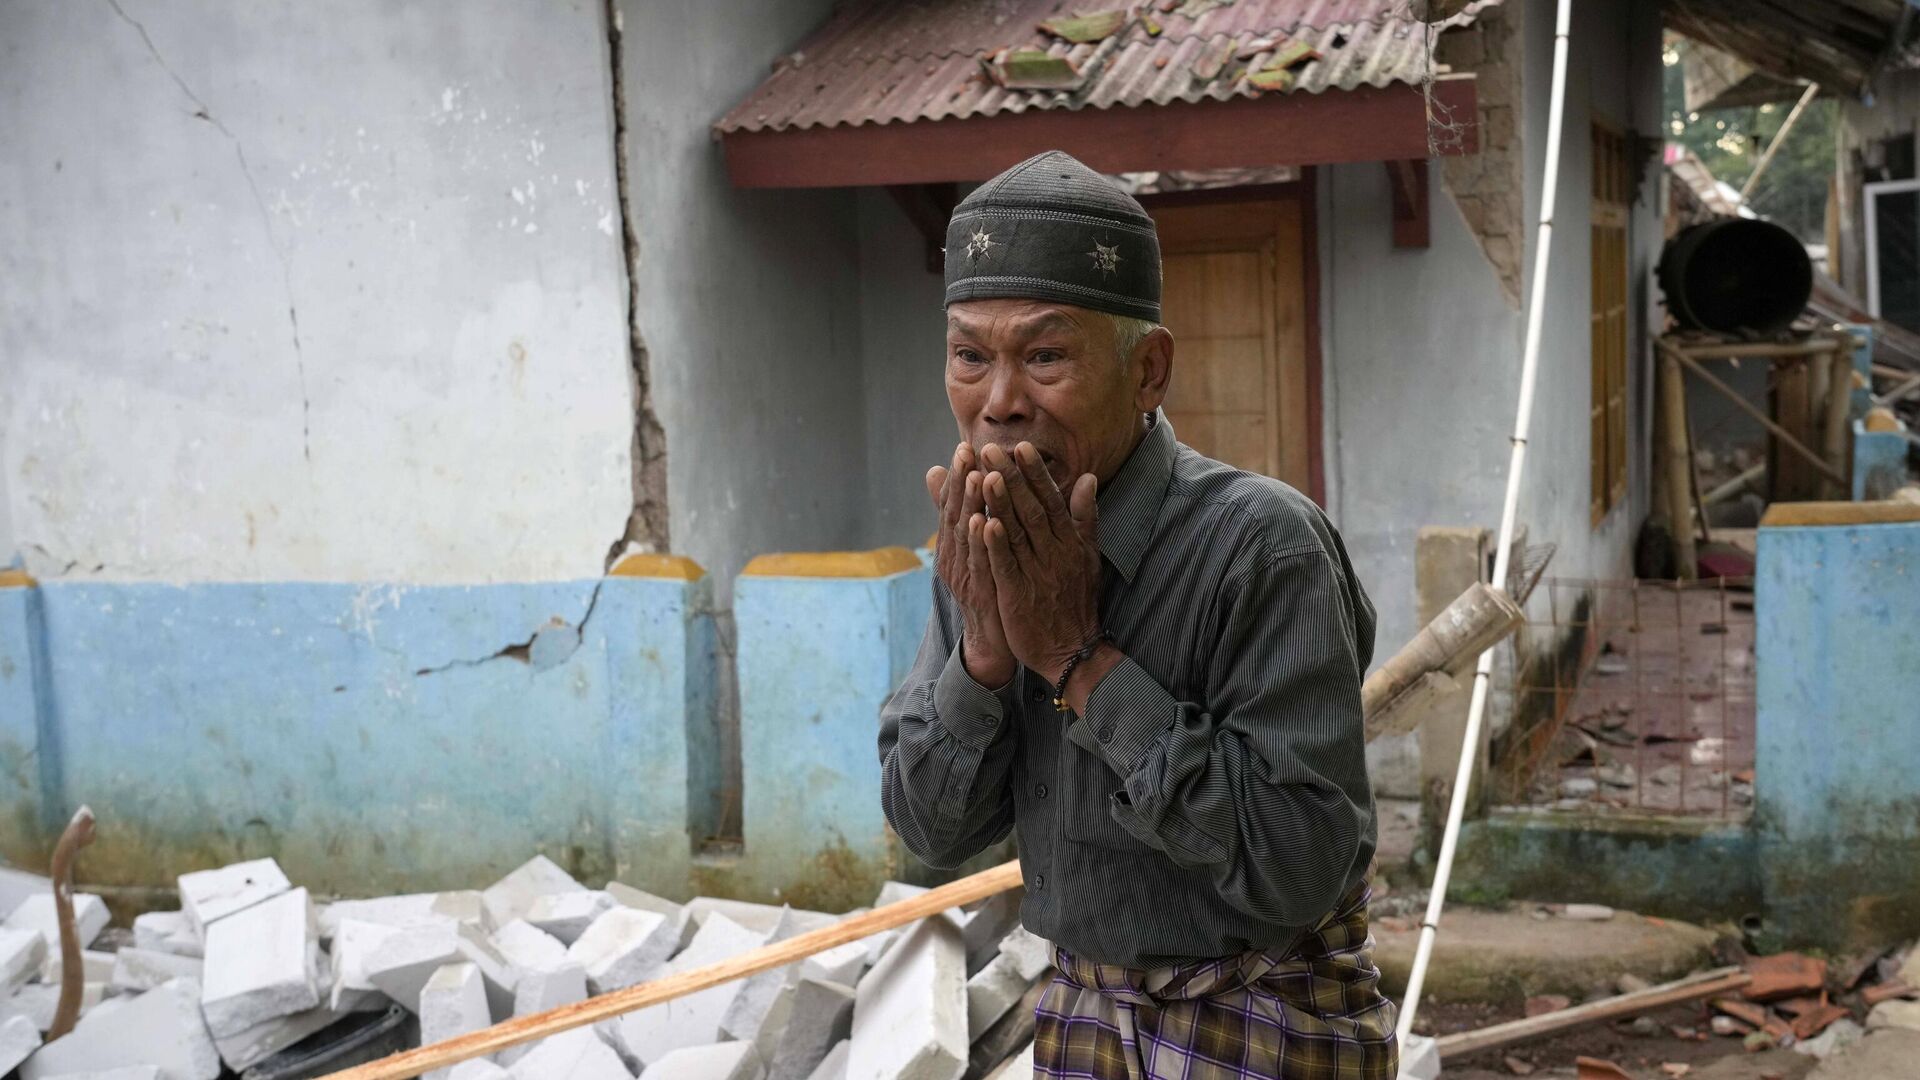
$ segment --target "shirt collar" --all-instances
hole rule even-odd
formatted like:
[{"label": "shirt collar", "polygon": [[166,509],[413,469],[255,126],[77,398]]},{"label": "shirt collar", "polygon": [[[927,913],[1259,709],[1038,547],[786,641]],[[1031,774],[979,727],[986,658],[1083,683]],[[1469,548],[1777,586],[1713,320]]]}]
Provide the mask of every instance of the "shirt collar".
[{"label": "shirt collar", "polygon": [[1098,537],[1102,555],[1111,562],[1129,584],[1150,543],[1172,472],[1177,445],[1171,425],[1163,413],[1156,410],[1148,431],[1112,480],[1098,494]]}]

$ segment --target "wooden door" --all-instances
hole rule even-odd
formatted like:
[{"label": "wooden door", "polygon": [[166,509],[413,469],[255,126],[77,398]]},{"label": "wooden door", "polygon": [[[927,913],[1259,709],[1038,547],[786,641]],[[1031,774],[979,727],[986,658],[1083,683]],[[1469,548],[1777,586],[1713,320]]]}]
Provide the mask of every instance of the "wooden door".
[{"label": "wooden door", "polygon": [[1311,400],[1304,198],[1272,197],[1250,201],[1150,206],[1160,233],[1163,263],[1163,320],[1176,339],[1174,371],[1165,410],[1180,440],[1212,458],[1285,481],[1304,492],[1316,493],[1317,410]]}]

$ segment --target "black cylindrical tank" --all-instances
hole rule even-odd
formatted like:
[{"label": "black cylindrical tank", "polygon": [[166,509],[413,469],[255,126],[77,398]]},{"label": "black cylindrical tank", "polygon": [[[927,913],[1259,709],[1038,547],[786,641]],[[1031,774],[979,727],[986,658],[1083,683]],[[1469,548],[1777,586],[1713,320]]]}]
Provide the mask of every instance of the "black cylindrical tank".
[{"label": "black cylindrical tank", "polygon": [[1745,333],[1770,334],[1784,330],[1804,310],[1813,289],[1812,264],[1800,240],[1784,228],[1762,220],[1730,218],[1690,226],[1669,240],[1663,252],[1656,272],[1670,312],[1683,327],[1733,334]]}]

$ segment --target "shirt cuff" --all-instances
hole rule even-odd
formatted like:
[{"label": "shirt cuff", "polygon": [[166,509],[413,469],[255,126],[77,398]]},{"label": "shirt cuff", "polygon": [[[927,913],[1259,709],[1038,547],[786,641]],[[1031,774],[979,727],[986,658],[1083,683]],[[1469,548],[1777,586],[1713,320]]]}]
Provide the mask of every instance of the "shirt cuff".
[{"label": "shirt cuff", "polygon": [[1090,692],[1082,721],[1110,767],[1123,778],[1135,772],[1153,745],[1160,740],[1178,716],[1179,703],[1148,673],[1129,657],[1110,670]]},{"label": "shirt cuff", "polygon": [[984,751],[1001,732],[1007,713],[1005,695],[1010,694],[1014,679],[998,692],[982,687],[965,668],[960,645],[956,645],[934,686],[933,701],[936,716],[947,731],[962,743],[974,749]]}]

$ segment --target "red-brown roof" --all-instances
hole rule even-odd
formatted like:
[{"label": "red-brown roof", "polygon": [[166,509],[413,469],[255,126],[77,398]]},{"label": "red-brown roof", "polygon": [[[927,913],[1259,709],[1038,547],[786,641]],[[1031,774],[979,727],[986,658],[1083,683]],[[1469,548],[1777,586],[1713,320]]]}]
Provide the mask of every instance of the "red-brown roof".
[{"label": "red-brown roof", "polygon": [[[1137,7],[1141,17],[1104,41],[1072,45],[1038,29],[1038,23],[1094,10],[1085,0],[864,0],[846,8],[776,65],[775,72],[714,126],[719,134],[946,120],[1039,110],[1192,102],[1262,96],[1248,77],[1266,66],[1278,46],[1259,48],[1267,38],[1305,42],[1321,56],[1295,69],[1288,94],[1421,82],[1429,77],[1427,44],[1435,29],[1407,15],[1407,0],[1237,0],[1227,3],[1148,4]],[[1083,79],[1072,91],[1004,89],[986,74],[982,60],[1003,47],[1040,49],[1073,62]],[[1456,20],[1463,23],[1501,0],[1476,0]]]}]

